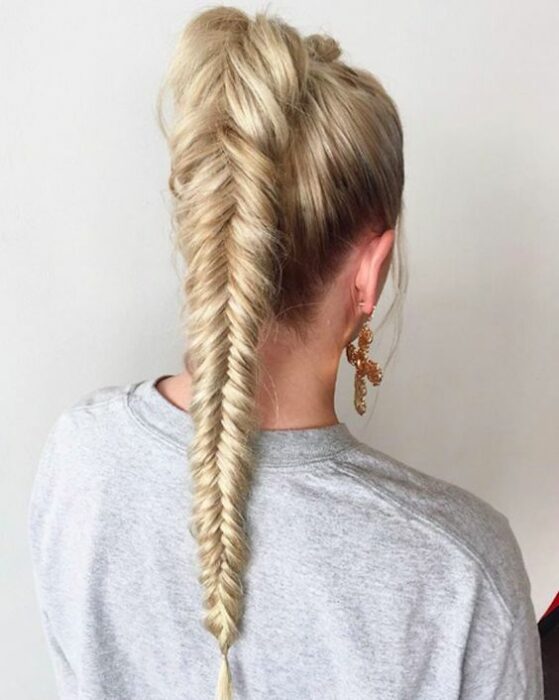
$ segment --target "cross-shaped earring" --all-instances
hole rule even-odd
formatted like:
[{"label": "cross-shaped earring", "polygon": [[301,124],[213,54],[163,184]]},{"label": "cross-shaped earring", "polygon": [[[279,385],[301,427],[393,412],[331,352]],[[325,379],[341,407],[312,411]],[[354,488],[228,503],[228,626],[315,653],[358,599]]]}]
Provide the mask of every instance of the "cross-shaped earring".
[{"label": "cross-shaped earring", "polygon": [[364,323],[359,333],[357,349],[351,341],[346,346],[346,355],[348,360],[356,368],[354,384],[354,405],[357,411],[362,416],[366,410],[366,403],[365,399],[367,391],[365,377],[375,386],[381,383],[382,377],[382,370],[378,363],[367,357],[369,348],[374,336],[373,332],[369,324],[369,321],[373,314],[376,306],[374,306],[371,315]]}]

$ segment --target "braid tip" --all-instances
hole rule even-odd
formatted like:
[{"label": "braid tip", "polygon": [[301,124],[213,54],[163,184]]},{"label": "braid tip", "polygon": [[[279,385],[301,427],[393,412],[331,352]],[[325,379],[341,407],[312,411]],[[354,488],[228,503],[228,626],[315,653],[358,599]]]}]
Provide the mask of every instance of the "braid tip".
[{"label": "braid tip", "polygon": [[230,668],[228,660],[227,651],[221,653],[221,663],[219,673],[216,696],[215,700],[232,700],[232,684]]}]

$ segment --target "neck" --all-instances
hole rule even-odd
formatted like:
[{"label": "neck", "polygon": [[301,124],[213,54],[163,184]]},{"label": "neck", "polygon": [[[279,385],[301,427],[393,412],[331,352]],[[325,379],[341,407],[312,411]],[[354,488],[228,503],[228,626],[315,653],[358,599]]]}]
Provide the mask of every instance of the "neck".
[{"label": "neck", "polygon": [[291,343],[278,334],[276,338],[265,343],[262,348],[262,377],[257,393],[257,404],[261,427],[267,429],[301,428],[326,426],[339,422],[335,410],[334,401],[336,381],[340,354],[339,349],[327,343],[326,338],[318,338],[314,341]]},{"label": "neck", "polygon": [[[261,346],[261,377],[256,396],[256,405],[260,429],[293,429],[328,426],[339,422],[334,405],[335,388],[341,348],[335,346],[324,337],[318,337],[314,340],[298,343],[289,342],[277,335]],[[161,380],[157,387],[164,397],[183,410],[188,411],[191,398],[191,376],[187,369],[181,373]]]}]

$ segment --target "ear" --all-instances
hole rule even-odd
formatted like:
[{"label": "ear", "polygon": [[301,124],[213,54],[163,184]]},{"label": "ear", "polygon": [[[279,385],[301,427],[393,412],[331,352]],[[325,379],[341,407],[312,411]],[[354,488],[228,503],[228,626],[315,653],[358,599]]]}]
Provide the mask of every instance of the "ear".
[{"label": "ear", "polygon": [[356,311],[366,316],[371,315],[381,293],[384,285],[390,264],[395,236],[395,230],[387,229],[381,234],[375,233],[371,238],[368,234],[364,241],[357,273],[355,279],[355,296],[357,307]]}]

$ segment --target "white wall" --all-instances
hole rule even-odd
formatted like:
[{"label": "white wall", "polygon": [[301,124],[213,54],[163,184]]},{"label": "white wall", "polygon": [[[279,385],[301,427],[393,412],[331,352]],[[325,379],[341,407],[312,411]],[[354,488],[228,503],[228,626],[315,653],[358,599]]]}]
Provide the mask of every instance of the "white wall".
[{"label": "white wall", "polygon": [[[454,482],[480,495],[508,516],[522,546],[539,616],[559,586],[555,546],[558,460],[559,235],[555,212],[559,193],[559,94],[557,89],[559,4],[554,0],[530,3],[514,0],[343,2],[308,0],[304,3],[271,3],[271,7],[305,32],[330,31],[339,39],[349,60],[375,71],[399,104],[406,131],[407,184],[406,195],[410,282],[403,335],[396,360],[387,370],[371,422],[358,419],[351,406],[351,371],[343,364],[339,390],[339,412],[358,436],[422,470]],[[155,123],[155,95],[171,47],[184,22],[200,4],[175,0],[164,2],[6,1],[0,8],[0,95],[0,157],[0,310],[2,318],[1,473],[0,696],[14,700],[48,700],[55,697],[50,668],[35,604],[26,540],[26,509],[36,461],[48,428],[64,406],[91,389],[180,369],[179,282],[172,265],[166,197],[167,155]],[[372,355],[382,361],[382,343],[374,343]],[[251,11],[262,5],[241,3]]]}]

